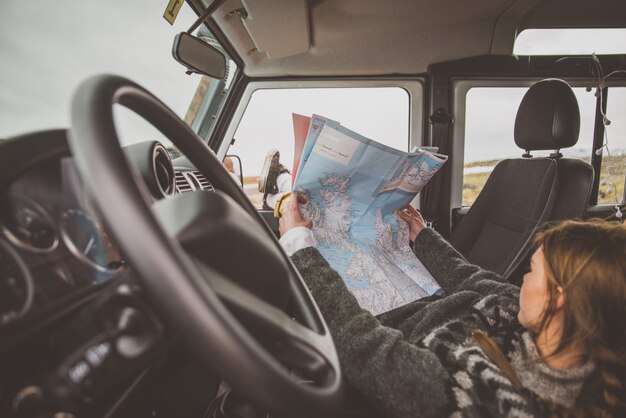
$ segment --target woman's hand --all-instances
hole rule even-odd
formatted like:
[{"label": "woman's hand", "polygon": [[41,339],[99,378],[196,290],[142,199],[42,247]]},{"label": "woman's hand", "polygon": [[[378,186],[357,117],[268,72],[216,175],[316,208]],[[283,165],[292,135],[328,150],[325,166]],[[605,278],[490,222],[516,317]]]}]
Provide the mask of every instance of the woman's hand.
[{"label": "woman's hand", "polygon": [[281,236],[291,229],[302,226],[311,229],[313,225],[312,219],[304,219],[299,207],[299,203],[306,203],[306,199],[302,196],[295,192],[293,192],[286,208],[285,208],[279,221],[279,229]]},{"label": "woman's hand", "polygon": [[403,220],[408,223],[410,230],[409,234],[411,242],[414,242],[418,234],[426,227],[426,223],[419,212],[409,204],[405,208],[396,211],[399,217]]}]

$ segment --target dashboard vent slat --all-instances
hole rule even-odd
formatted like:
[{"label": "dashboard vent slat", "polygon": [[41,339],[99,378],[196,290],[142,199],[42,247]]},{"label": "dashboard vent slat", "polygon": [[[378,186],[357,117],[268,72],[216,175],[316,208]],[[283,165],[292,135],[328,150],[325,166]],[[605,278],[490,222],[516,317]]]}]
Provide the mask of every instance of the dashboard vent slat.
[{"label": "dashboard vent slat", "polygon": [[193,190],[192,186],[184,174],[180,171],[175,171],[175,178],[176,190],[180,193],[188,192]]},{"label": "dashboard vent slat", "polygon": [[193,174],[203,190],[215,191],[215,190],[211,183],[198,171],[192,171]]},{"label": "dashboard vent slat", "polygon": [[198,171],[194,170],[195,171],[175,171],[175,179],[176,189],[178,193],[183,193],[195,190],[215,191],[215,189],[211,183]]}]

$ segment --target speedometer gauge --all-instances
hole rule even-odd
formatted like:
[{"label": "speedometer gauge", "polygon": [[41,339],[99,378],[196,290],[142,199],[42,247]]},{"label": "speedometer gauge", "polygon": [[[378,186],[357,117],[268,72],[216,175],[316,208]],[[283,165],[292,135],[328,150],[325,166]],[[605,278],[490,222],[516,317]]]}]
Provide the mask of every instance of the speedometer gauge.
[{"label": "speedometer gauge", "polygon": [[89,215],[78,209],[69,209],[62,214],[61,221],[61,234],[65,243],[68,248],[77,258],[98,270],[105,272],[117,270],[124,264],[119,253],[104,231]]},{"label": "speedometer gauge", "polygon": [[55,226],[51,218],[43,208],[32,200],[25,197],[17,196],[7,196],[4,204],[0,205],[0,221],[2,224],[3,233],[10,242],[17,246],[32,252],[39,253],[46,253],[55,249],[58,244],[58,238]]}]

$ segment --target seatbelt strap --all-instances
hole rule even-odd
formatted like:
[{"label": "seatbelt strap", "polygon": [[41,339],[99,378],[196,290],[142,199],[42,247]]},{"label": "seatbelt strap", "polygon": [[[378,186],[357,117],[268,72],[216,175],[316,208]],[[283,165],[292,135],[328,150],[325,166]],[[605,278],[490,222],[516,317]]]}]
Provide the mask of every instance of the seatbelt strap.
[{"label": "seatbelt strap", "polygon": [[[545,207],[533,229],[521,248],[521,249],[509,265],[501,277],[507,281],[511,281],[513,275],[522,261],[526,259],[533,248],[532,241],[536,233],[538,232],[545,222],[549,220],[555,206],[559,185],[559,171],[557,166],[549,194],[547,203]],[[555,165],[557,163],[553,160]]]}]

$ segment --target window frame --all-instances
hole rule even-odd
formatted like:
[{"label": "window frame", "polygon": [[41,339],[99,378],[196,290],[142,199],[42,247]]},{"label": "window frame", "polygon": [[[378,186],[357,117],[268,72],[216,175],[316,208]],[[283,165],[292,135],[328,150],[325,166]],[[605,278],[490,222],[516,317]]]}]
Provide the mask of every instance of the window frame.
[{"label": "window frame", "polygon": [[[472,206],[462,206],[464,156],[465,152],[466,98],[470,89],[480,87],[508,88],[513,87],[528,87],[541,80],[549,77],[543,77],[512,77],[492,78],[482,77],[462,78],[456,77],[451,79],[453,106],[453,113],[455,117],[455,122],[452,128],[453,142],[451,160],[451,208],[466,211]],[[597,206],[604,207],[613,206],[621,202],[598,205],[597,202],[601,168],[603,155],[598,156],[593,151],[590,157],[595,174],[594,181],[588,206],[592,207]],[[594,118],[594,133],[592,143],[592,149],[598,149],[603,145],[605,127],[602,121],[602,116],[599,110],[599,97],[596,101],[596,108]],[[576,77],[557,77],[567,82],[573,87],[585,87],[592,86],[594,81],[590,78]],[[603,85],[605,89],[613,87],[626,87],[626,82],[618,80],[606,80]],[[604,95],[603,106],[606,111],[607,99],[606,89]]]},{"label": "window frame", "polygon": [[352,79],[348,80],[328,79],[300,80],[252,80],[248,82],[238,102],[222,141],[217,151],[218,158],[223,158],[232,144],[236,132],[253,95],[257,90],[268,89],[299,89],[322,88],[373,88],[390,87],[401,88],[407,92],[409,103],[408,127],[409,141],[409,148],[423,145],[425,98],[426,91],[424,78],[381,78],[379,79]]}]

